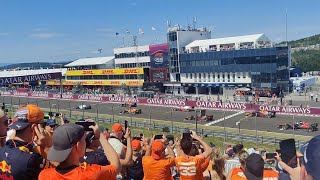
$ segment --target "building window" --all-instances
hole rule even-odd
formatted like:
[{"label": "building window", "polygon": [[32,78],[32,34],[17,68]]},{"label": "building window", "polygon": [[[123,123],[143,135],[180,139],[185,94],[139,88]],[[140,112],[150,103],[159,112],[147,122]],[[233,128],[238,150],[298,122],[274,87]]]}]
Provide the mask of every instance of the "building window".
[{"label": "building window", "polygon": [[201,81],[201,73],[199,73],[199,78]]},{"label": "building window", "polygon": [[233,78],[233,82],[235,82],[235,73],[232,74]]},{"label": "building window", "polygon": [[220,73],[218,73],[217,76],[218,82],[220,82]]},{"label": "building window", "polygon": [[186,77],[188,80],[188,73],[186,73]]},{"label": "building window", "polygon": [[243,77],[245,80],[246,76],[246,72],[243,72]]},{"label": "building window", "polygon": [[210,73],[208,73],[208,81],[210,82],[211,81],[210,77]]},{"label": "building window", "polygon": [[190,79],[192,79],[192,73],[190,73]]}]

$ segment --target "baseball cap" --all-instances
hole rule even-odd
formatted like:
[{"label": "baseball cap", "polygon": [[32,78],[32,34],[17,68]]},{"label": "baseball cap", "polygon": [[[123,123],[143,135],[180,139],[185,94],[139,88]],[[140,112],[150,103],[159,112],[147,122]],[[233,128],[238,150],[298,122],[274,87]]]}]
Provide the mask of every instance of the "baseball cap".
[{"label": "baseball cap", "polygon": [[63,162],[68,157],[71,152],[74,145],[81,140],[81,139],[84,135],[85,132],[83,127],[79,125],[71,123],[67,123],[63,125],[56,128],[53,134],[53,145],[50,149],[48,153],[47,159],[52,161],[59,162]]},{"label": "baseball cap", "polygon": [[250,154],[246,160],[246,166],[245,171],[244,173],[247,178],[247,179],[252,180],[262,180],[263,178],[264,166],[264,162],[263,158],[259,155],[255,153],[251,154]]},{"label": "baseball cap", "polygon": [[56,121],[53,119],[48,119],[46,122],[46,126],[48,126],[57,125]]},{"label": "baseball cap", "polygon": [[16,112],[13,118],[13,123],[9,127],[9,128],[17,130],[21,130],[25,128],[32,123],[39,121],[44,119],[44,114],[42,110],[36,105],[32,104],[28,104],[28,105],[20,107]]},{"label": "baseball cap", "polygon": [[141,149],[141,142],[140,141],[135,139],[135,140],[132,141],[131,144],[133,150],[140,151]]},{"label": "baseball cap", "polygon": [[151,151],[152,149],[152,153],[151,156],[156,160],[162,159],[161,158],[164,150],[164,146],[162,142],[160,141],[154,141],[152,144]]},{"label": "baseball cap", "polygon": [[123,129],[121,125],[122,124],[116,123],[112,126],[112,131],[115,132],[121,132]]},{"label": "baseball cap", "polygon": [[305,167],[309,175],[316,179],[320,179],[320,170],[319,172],[320,164],[320,160],[319,162],[320,156],[320,135],[316,135],[318,136],[313,137],[310,141],[304,144],[300,149],[301,152],[304,156],[304,161]]}]

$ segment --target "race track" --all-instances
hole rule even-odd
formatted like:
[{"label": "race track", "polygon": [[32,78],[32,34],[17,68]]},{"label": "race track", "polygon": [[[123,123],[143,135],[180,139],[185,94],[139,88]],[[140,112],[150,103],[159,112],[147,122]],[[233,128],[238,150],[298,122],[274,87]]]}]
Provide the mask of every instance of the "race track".
[{"label": "race track", "polygon": [[[101,114],[107,114],[112,115],[113,113],[118,116],[123,116],[143,118],[149,119],[151,114],[152,119],[180,122],[195,123],[195,121],[184,121],[184,118],[195,114],[195,112],[185,112],[171,111],[171,107],[150,106],[140,105],[136,108],[142,109],[142,114],[130,115],[126,114],[120,115],[119,112],[126,108],[122,107],[118,107],[119,104],[106,103],[102,103],[83,101],[68,100],[46,99],[35,98],[19,97],[6,97],[2,96],[0,99],[1,103],[5,102],[6,104],[21,105],[29,103],[37,104],[41,107],[50,109],[50,106],[52,112],[57,112],[61,109],[70,110],[70,106],[72,112],[78,111],[82,113],[82,110],[77,110],[76,107],[83,104],[89,105],[93,106],[91,110],[85,110],[84,112],[98,113]],[[262,131],[277,132],[292,134],[294,132],[291,130],[287,130],[281,131],[277,129],[277,125],[292,122],[292,116],[284,115],[278,115],[274,118],[257,118],[257,129]],[[215,124],[215,126],[238,128],[236,124],[237,121],[241,120],[240,127],[242,129],[246,129],[255,130],[255,117],[248,118],[244,118],[244,114],[241,114]],[[312,123],[319,122],[318,118],[314,117],[299,116],[295,116],[295,121],[306,121]],[[224,115],[224,111],[219,111],[207,110],[206,115],[214,115],[214,120],[221,119]],[[301,130],[296,130],[294,133],[298,135],[304,135],[313,136],[319,134],[319,132],[308,132]],[[238,113],[233,111],[225,111],[225,115],[226,117],[233,114]],[[209,122],[197,121],[201,124],[205,124]]]}]

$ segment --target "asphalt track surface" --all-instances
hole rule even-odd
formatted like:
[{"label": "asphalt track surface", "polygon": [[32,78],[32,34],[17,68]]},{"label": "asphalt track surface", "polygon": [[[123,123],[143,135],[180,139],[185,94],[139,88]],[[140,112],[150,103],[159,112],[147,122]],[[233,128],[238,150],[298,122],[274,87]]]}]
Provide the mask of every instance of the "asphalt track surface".
[{"label": "asphalt track surface", "polygon": [[[41,107],[50,109],[51,106],[51,112],[58,112],[59,109],[70,110],[70,106],[72,112],[83,112],[82,110],[76,109],[77,106],[84,104],[92,106],[92,109],[84,111],[84,112],[97,113],[97,109],[99,114],[105,114],[121,116],[135,117],[139,118],[143,118],[150,119],[150,113],[152,119],[162,120],[179,122],[190,123],[194,124],[196,121],[185,121],[184,118],[195,114],[195,112],[185,112],[171,111],[171,107],[150,106],[140,105],[138,104],[137,108],[142,110],[142,114],[129,115],[127,114],[119,114],[119,112],[128,108],[120,107],[119,108],[119,104],[90,102],[91,101],[84,101],[48,99],[31,98],[23,97],[6,97],[2,96],[0,99],[1,103],[5,102],[6,104],[21,105],[32,103],[37,104]],[[255,117],[245,118],[245,114],[241,114],[220,122],[213,125],[216,126],[224,126],[234,128],[239,128],[235,123],[240,120],[240,128],[245,129],[255,130],[256,126],[258,131],[263,131],[293,134],[292,129],[288,130],[281,131],[276,127],[280,124],[288,123],[293,121],[292,116],[286,115],[278,115],[274,118],[262,118],[258,117],[256,122],[257,126],[255,125]],[[319,118],[314,117],[300,116],[295,116],[294,121],[306,121],[312,123],[320,123]],[[224,115],[223,111],[206,110],[206,115],[214,115],[214,120],[221,119]],[[309,132],[302,130],[295,130],[294,134],[301,135],[306,135],[311,136],[318,135],[320,131],[313,132]],[[225,111],[225,115],[226,117],[233,114],[238,113],[233,111]],[[202,121],[198,121],[199,124],[204,124],[209,123]]]}]

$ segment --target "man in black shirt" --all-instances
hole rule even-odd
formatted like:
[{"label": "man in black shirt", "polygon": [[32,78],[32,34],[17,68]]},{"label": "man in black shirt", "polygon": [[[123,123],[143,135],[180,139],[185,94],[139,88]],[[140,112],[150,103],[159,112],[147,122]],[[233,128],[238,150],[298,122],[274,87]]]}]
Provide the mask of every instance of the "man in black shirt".
[{"label": "man in black shirt", "polygon": [[89,131],[85,133],[86,137],[86,140],[85,138],[86,144],[86,151],[84,157],[80,159],[80,163],[82,163],[82,165],[87,164],[92,165],[90,164],[95,164],[103,166],[109,165],[110,163],[107,158],[103,150],[98,148],[101,146],[99,139],[95,137],[94,133],[90,131]]}]

